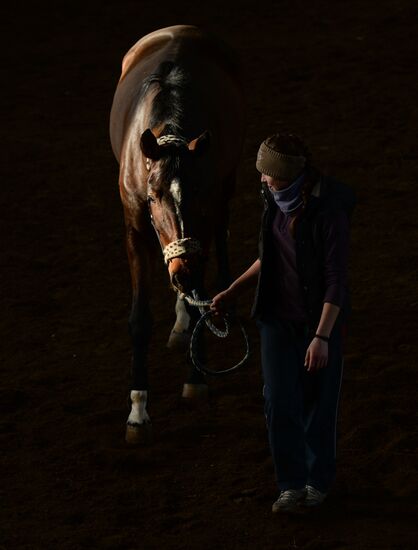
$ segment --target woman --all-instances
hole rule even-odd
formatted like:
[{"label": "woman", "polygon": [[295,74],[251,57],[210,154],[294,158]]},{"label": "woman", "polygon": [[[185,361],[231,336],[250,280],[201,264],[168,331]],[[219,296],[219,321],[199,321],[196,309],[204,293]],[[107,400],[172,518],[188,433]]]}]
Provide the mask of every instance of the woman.
[{"label": "woman", "polygon": [[216,314],[225,311],[245,289],[257,285],[252,314],[260,331],[261,359],[264,382],[265,411],[270,445],[280,495],[272,507],[273,512],[291,511],[300,505],[315,506],[323,502],[335,477],[337,412],[342,374],[342,337],[350,307],[347,283],[347,269],[349,230],[349,219],[355,203],[354,194],[347,186],[331,178],[323,176],[311,166],[309,150],[297,136],[280,133],[269,137],[260,145],[255,166],[261,175],[264,204],[259,244],[259,258],[224,291],[214,297],[211,308]]}]

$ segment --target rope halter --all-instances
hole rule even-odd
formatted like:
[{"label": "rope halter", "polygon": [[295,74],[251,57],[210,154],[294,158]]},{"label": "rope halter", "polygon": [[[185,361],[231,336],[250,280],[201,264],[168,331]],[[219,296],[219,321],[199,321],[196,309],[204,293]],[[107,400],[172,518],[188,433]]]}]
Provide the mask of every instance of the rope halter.
[{"label": "rope halter", "polygon": [[[171,259],[190,254],[195,254],[201,252],[201,246],[198,240],[191,238],[182,238],[168,244],[163,250],[164,260],[167,265]],[[172,145],[188,147],[188,142],[184,137],[168,134],[157,138],[158,145]]]},{"label": "rope halter", "polygon": [[[162,249],[165,264],[168,264],[171,259],[184,256],[185,255],[200,253],[202,250],[200,243],[197,239],[191,238],[181,238],[170,243]],[[162,146],[167,145],[174,145],[180,147],[188,147],[188,141],[183,137],[171,134],[167,134],[159,137],[157,140],[158,145]],[[150,170],[150,162],[147,158],[147,169]]]}]

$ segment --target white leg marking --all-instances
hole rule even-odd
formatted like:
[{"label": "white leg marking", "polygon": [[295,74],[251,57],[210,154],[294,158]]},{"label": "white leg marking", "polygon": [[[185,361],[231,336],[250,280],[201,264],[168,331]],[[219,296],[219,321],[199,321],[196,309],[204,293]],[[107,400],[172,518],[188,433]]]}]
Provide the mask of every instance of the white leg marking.
[{"label": "white leg marking", "polygon": [[186,309],[185,302],[178,297],[177,297],[175,309],[176,315],[176,321],[173,330],[180,333],[188,331],[190,324],[191,318]]},{"label": "white leg marking", "polygon": [[176,317],[175,323],[171,331],[169,339],[167,343],[168,348],[184,350],[188,347],[190,339],[190,331],[189,333],[191,318],[187,312],[184,301],[179,298],[177,298],[175,307]]},{"label": "white leg marking", "polygon": [[147,391],[143,391],[131,390],[130,395],[132,406],[130,414],[127,421],[127,424],[132,425],[139,425],[146,424],[151,422],[150,418],[146,410],[147,398]]}]

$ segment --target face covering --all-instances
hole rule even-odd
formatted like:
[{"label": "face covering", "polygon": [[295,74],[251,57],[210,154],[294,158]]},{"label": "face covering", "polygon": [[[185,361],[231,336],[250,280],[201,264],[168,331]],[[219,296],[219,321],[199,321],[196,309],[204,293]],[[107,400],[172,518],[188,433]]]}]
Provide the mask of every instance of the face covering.
[{"label": "face covering", "polygon": [[283,213],[288,214],[292,212],[298,208],[303,202],[300,192],[305,176],[304,171],[294,182],[284,189],[278,191],[270,189],[270,190],[277,205]]}]

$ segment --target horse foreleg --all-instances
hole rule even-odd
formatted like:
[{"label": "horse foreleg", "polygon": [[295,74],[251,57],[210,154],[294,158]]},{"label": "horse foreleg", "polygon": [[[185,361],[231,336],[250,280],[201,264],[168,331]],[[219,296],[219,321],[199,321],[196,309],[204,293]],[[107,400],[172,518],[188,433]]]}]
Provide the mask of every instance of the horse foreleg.
[{"label": "horse foreleg", "polygon": [[191,332],[191,317],[186,307],[185,301],[177,297],[175,308],[176,320],[171,332],[167,344],[167,348],[176,349],[183,351],[187,350],[190,342]]},{"label": "horse foreleg", "polygon": [[[188,377],[183,387],[182,397],[188,399],[197,399],[199,400],[206,399],[208,395],[208,387],[205,375],[201,372],[193,365],[190,353],[190,348],[188,348],[186,356],[188,364],[190,368]],[[189,323],[189,341],[195,326],[201,315],[198,307],[193,306],[183,301],[183,306],[190,320]],[[200,363],[206,363],[206,352],[204,335],[201,335],[197,343],[197,348],[195,352]],[[203,289],[203,273],[202,273],[196,289],[200,299],[206,299],[206,295]]]},{"label": "horse foreleg", "polygon": [[129,330],[132,342],[132,377],[130,397],[131,401],[131,411],[127,420],[126,439],[127,443],[139,443],[144,437],[149,435],[149,430],[151,421],[146,408],[148,392],[148,375],[146,362],[152,327],[152,319],[149,304],[149,294],[151,275],[151,262],[150,251],[144,246],[145,238],[141,243],[140,234],[130,226],[127,230],[126,243],[132,281],[132,306],[129,321]]},{"label": "horse foreleg", "polygon": [[126,433],[126,441],[129,443],[140,443],[144,438],[148,438],[150,430],[151,421],[147,411],[148,385],[148,375],[146,362],[148,349],[151,336],[152,320],[149,308],[143,302],[139,295],[134,295],[131,313],[129,320],[129,330],[132,342],[132,368],[131,372],[132,378],[132,388],[130,392],[131,410],[127,420]]},{"label": "horse foreleg", "polygon": [[[177,297],[175,309],[176,315],[176,320],[167,343],[167,347],[186,352],[187,363],[191,366],[187,381],[183,386],[182,397],[190,399],[191,398],[206,396],[208,392],[208,387],[203,374],[196,370],[191,361],[189,348],[191,336],[195,325],[200,315],[198,308],[190,306],[183,300]],[[203,341],[198,347],[199,360],[203,361],[204,357]]]}]

